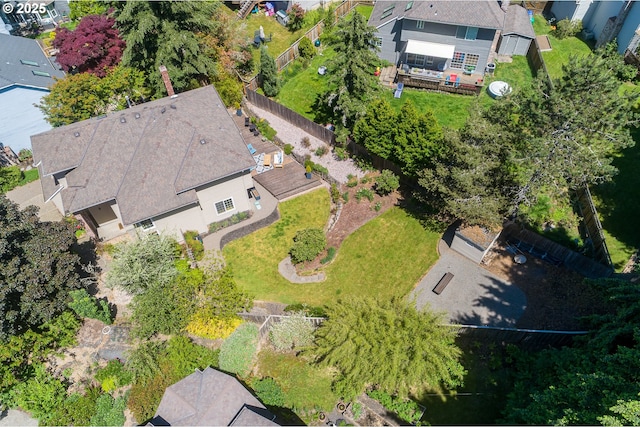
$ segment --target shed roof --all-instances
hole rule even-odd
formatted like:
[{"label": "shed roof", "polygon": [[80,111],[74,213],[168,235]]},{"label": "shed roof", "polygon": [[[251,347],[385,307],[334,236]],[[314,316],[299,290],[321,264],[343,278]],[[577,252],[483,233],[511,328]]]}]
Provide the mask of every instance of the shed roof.
[{"label": "shed roof", "polygon": [[45,55],[37,41],[32,39],[4,34],[0,34],[0,90],[16,85],[48,90],[55,82],[54,77],[63,78],[65,74],[52,63]]},{"label": "shed roof", "polygon": [[472,26],[480,28],[499,29],[503,27],[505,14],[495,0],[458,1],[444,0],[383,0],[375,2],[374,9],[369,20],[369,25],[379,26],[393,19],[405,18],[453,25]]},{"label": "shed roof", "polygon": [[517,35],[531,39],[536,37],[535,33],[526,9],[519,5],[512,4],[508,7],[505,19],[504,28],[502,32],[503,35]]},{"label": "shed roof", "polygon": [[[54,129],[31,137],[35,163],[41,162],[42,177],[66,171],[67,187],[61,191],[65,211],[76,212],[115,199],[125,224],[132,224],[196,202],[195,188],[247,170],[255,164],[239,131],[214,88],[207,86],[117,112]],[[51,187],[45,193],[51,193]]]}]

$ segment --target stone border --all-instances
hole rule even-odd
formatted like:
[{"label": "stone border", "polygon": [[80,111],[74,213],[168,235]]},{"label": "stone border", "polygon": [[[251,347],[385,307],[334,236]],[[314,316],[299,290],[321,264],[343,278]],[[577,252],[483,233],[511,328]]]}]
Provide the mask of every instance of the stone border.
[{"label": "stone border", "polygon": [[278,264],[278,271],[284,278],[293,283],[305,284],[308,283],[316,283],[324,281],[326,278],[325,272],[319,272],[318,274],[307,276],[299,276],[296,271],[295,266],[292,264],[290,256],[288,256]]}]

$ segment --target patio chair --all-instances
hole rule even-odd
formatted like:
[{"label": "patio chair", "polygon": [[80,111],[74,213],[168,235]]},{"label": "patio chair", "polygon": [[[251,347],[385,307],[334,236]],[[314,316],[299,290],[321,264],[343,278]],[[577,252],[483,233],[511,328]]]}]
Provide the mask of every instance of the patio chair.
[{"label": "patio chair", "polygon": [[247,115],[247,117],[245,117],[245,121],[244,123],[245,127],[248,127],[250,124],[250,119]]},{"label": "patio chair", "polygon": [[248,144],[247,147],[250,152],[251,155],[255,154],[258,151],[251,145],[253,144]]},{"label": "patio chair", "polygon": [[455,86],[456,88],[460,86],[460,78],[461,77],[457,76],[455,82]]}]

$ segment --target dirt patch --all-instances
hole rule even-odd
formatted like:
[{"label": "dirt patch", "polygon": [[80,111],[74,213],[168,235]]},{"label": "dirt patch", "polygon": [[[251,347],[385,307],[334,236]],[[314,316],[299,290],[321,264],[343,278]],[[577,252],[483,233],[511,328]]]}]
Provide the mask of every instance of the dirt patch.
[{"label": "dirt patch", "polygon": [[527,300],[526,310],[516,324],[517,328],[559,330],[585,330],[585,325],[581,318],[595,313],[606,313],[608,310],[600,295],[590,286],[585,284],[582,276],[563,267],[556,266],[527,254],[527,260],[525,264],[516,264],[513,259],[513,254],[509,253],[504,242],[498,240],[485,259],[485,268],[510,283],[514,284],[525,293]]}]

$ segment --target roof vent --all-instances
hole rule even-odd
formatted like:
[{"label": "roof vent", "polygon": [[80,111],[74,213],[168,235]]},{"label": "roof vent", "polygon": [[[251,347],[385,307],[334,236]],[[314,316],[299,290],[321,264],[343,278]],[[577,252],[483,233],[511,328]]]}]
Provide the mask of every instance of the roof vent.
[{"label": "roof vent", "polygon": [[135,118],[138,119],[141,117],[140,113],[135,113]]},{"label": "roof vent", "polygon": [[207,143],[207,141],[205,139],[201,139],[200,142],[201,145],[203,145]]},{"label": "roof vent", "polygon": [[163,115],[166,111],[166,107],[162,107],[160,111]]},{"label": "roof vent", "polygon": [[170,107],[170,108],[176,110],[174,109],[178,109],[177,108],[175,104],[171,104]]},{"label": "roof vent", "polygon": [[80,133],[76,131],[75,133],[74,131],[74,136],[77,137],[81,136],[80,135]]},{"label": "roof vent", "polygon": [[123,116],[120,117],[120,122],[122,123],[126,123],[126,118]]}]

